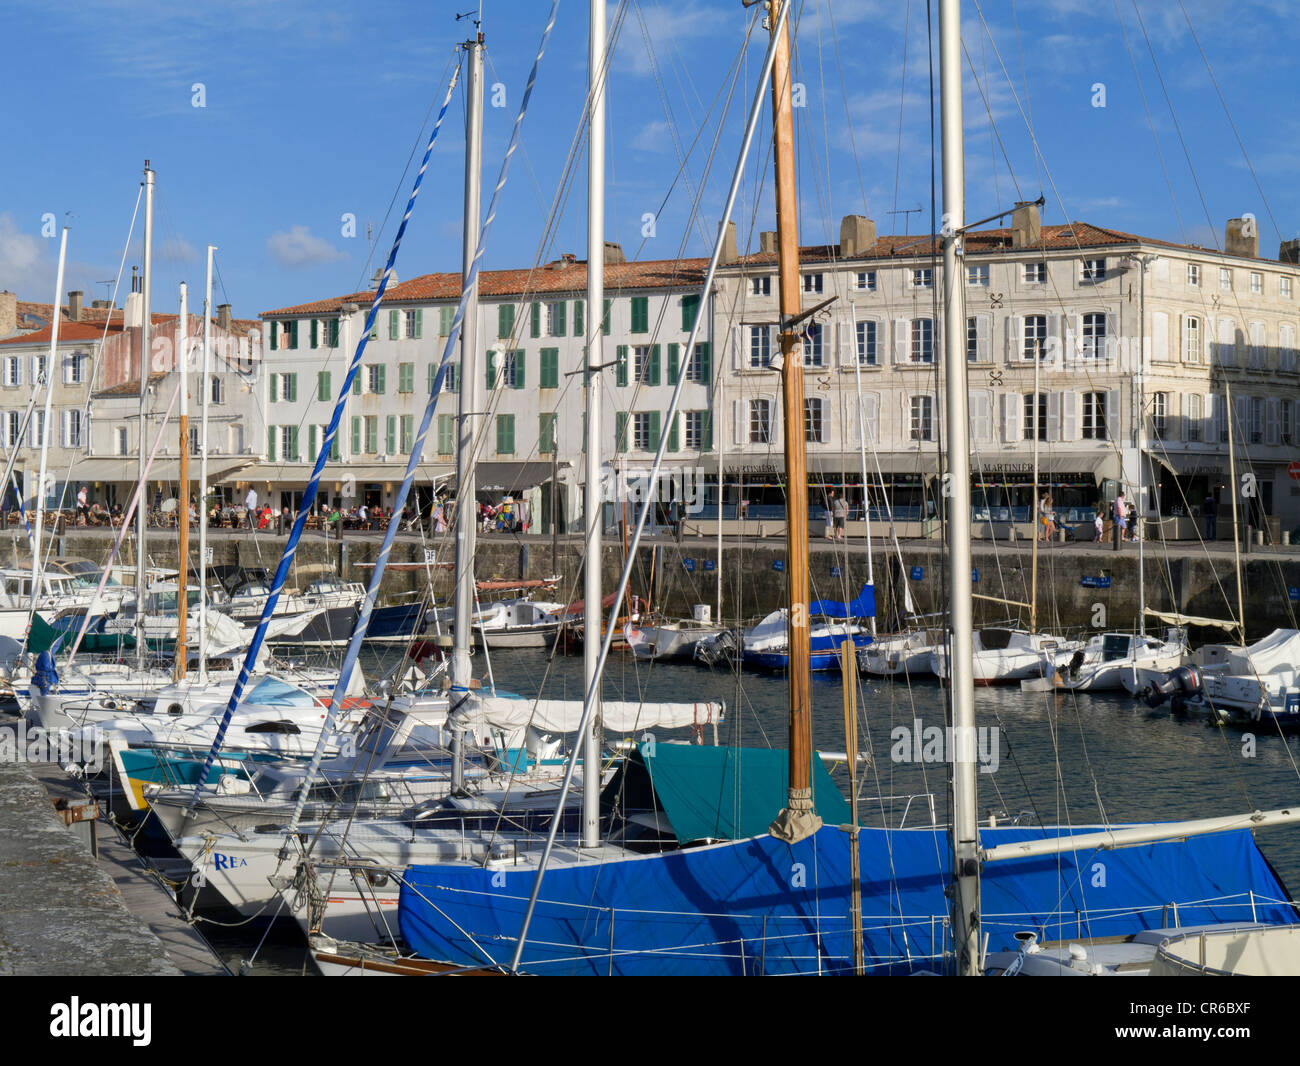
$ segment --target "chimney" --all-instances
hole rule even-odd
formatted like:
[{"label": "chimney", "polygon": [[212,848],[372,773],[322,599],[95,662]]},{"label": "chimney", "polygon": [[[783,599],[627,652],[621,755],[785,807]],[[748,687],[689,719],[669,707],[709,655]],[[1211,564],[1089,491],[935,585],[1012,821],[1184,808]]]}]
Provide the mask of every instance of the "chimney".
[{"label": "chimney", "polygon": [[1300,264],[1300,238],[1289,241],[1285,241],[1281,243],[1278,256],[1279,262],[1294,264]]},{"label": "chimney", "polygon": [[[381,281],[384,273],[383,268],[377,268],[369,284],[369,290],[373,292],[378,290]],[[388,284],[390,289],[399,283],[399,279],[397,274],[394,270],[390,275]]]},{"label": "chimney", "polygon": [[605,264],[621,264],[626,262],[625,256],[621,244],[608,241],[604,241],[604,260]]},{"label": "chimney", "polygon": [[1227,221],[1225,236],[1225,250],[1227,254],[1253,258],[1258,258],[1258,231],[1254,218],[1234,218]]},{"label": "chimney", "polygon": [[775,254],[777,251],[777,235],[775,231],[760,231],[760,253],[771,253]]},{"label": "chimney", "polygon": [[0,295],[0,338],[9,336],[17,332],[16,294],[8,291],[2,291]]},{"label": "chimney", "polygon": [[68,320],[71,322],[79,322],[81,318],[83,291],[70,291],[68,294]]},{"label": "chimney", "polygon": [[738,258],[736,228],[735,221],[729,221],[723,234],[722,249],[719,264],[724,266],[736,264]]},{"label": "chimney", "polygon": [[133,264],[132,272],[130,293],[142,293],[142,284],[138,272],[138,267]]},{"label": "chimney", "polygon": [[142,327],[143,321],[143,300],[142,293],[133,290],[127,296],[124,307],[124,327],[128,329],[137,329]]},{"label": "chimney", "polygon": [[1012,249],[1038,247],[1041,242],[1041,222],[1038,204],[1032,202],[1017,202],[1012,217]]},{"label": "chimney", "polygon": [[105,299],[96,299],[91,301],[91,309],[110,309],[112,306],[111,300]]},{"label": "chimney", "polygon": [[864,254],[872,249],[876,243],[877,236],[874,222],[865,216],[849,215],[843,218],[841,224],[839,258],[848,259]]},{"label": "chimney", "polygon": [[217,325],[224,330],[229,331],[231,328],[232,319],[231,306],[228,302],[217,306]]}]

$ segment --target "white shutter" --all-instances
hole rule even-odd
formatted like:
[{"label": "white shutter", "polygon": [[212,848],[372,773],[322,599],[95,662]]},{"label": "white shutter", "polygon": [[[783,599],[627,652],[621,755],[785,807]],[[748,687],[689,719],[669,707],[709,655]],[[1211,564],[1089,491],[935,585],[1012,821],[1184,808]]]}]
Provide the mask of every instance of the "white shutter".
[{"label": "white shutter", "polygon": [[1078,364],[1082,357],[1083,348],[1082,315],[1076,314],[1065,316],[1067,333],[1065,343],[1065,358],[1067,366],[1074,366]]},{"label": "white shutter", "polygon": [[862,402],[860,398],[850,397],[846,403],[845,418],[845,440],[847,445],[856,447],[862,444],[860,428],[860,415]]},{"label": "white shutter", "polygon": [[1215,334],[1215,320],[1208,316],[1204,319],[1202,331],[1202,341],[1203,347],[1202,360],[1205,365],[1213,365],[1213,346]]},{"label": "white shutter", "polygon": [[1278,445],[1280,441],[1280,398],[1266,398],[1265,405],[1265,445]]},{"label": "white shutter", "polygon": [[1047,316],[1047,334],[1044,366],[1058,368],[1063,364],[1062,315],[1050,313]]},{"label": "white shutter", "polygon": [[1118,389],[1113,389],[1106,392],[1105,422],[1107,439],[1114,441],[1121,441],[1121,428],[1119,423],[1120,405],[1120,393]]},{"label": "white shutter", "polygon": [[1157,361],[1168,362],[1170,358],[1169,341],[1169,317],[1167,313],[1162,311],[1158,311],[1153,314],[1152,321],[1152,359]]},{"label": "white shutter", "polygon": [[73,383],[73,356],[64,356],[61,361],[63,373],[62,377],[64,385]]},{"label": "white shutter", "polygon": [[742,361],[742,341],[741,326],[733,326],[731,331],[732,365],[734,371],[739,371],[744,364]]},{"label": "white shutter", "polygon": [[733,444],[742,445],[748,442],[748,420],[747,401],[738,399],[733,401]]},{"label": "white shutter", "polygon": [[1061,393],[1061,441],[1074,441],[1079,439],[1078,413],[1079,401],[1079,393],[1070,390]]},{"label": "white shutter", "polygon": [[1020,319],[1015,316],[1009,316],[1005,321],[1006,346],[1005,361],[1009,363],[1019,361],[1022,355],[1021,342],[1021,330]]},{"label": "white shutter", "polygon": [[1204,405],[1205,423],[1203,435],[1207,443],[1216,444],[1220,443],[1221,431],[1221,406],[1222,398],[1217,394],[1205,394]]},{"label": "white shutter", "polygon": [[1238,395],[1235,400],[1235,425],[1230,430],[1233,442],[1242,441],[1249,441],[1250,428],[1249,413],[1249,398]]},{"label": "white shutter", "polygon": [[910,335],[911,327],[909,319],[898,318],[894,319],[894,363],[898,365],[904,365],[910,362]]},{"label": "white shutter", "polygon": [[976,315],[976,349],[978,362],[987,362],[991,359],[990,343],[992,320],[990,315],[986,314]]},{"label": "white shutter", "polygon": [[1105,318],[1106,338],[1103,356],[1109,366],[1119,369],[1118,355],[1120,348],[1120,336],[1118,322],[1118,314],[1107,312]]},{"label": "white shutter", "polygon": [[61,421],[62,425],[61,432],[61,445],[67,448],[70,444],[71,436],[71,411],[65,410],[61,414]]},{"label": "white shutter", "polygon": [[1061,441],[1061,392],[1049,392],[1047,398],[1047,440],[1052,441]]},{"label": "white shutter", "polygon": [[980,390],[970,393],[969,421],[970,431],[970,442],[973,448],[976,442],[987,440],[987,428],[990,412],[990,397],[988,392]]},{"label": "white shutter", "polygon": [[873,444],[877,443],[879,439],[879,418],[880,398],[878,394],[868,393],[861,396],[862,414],[862,424],[865,430],[866,443]]},{"label": "white shutter", "polygon": [[844,367],[851,366],[856,362],[856,353],[853,334],[855,326],[851,323],[837,322],[835,326],[836,352],[839,365]]},{"label": "white shutter", "polygon": [[1224,366],[1235,366],[1235,354],[1236,338],[1235,323],[1230,317],[1219,320],[1218,327],[1217,364]]},{"label": "white shutter", "polygon": [[1021,439],[1020,430],[1021,396],[1017,393],[1003,393],[1001,397],[1002,415],[1002,435],[1004,443],[1014,443]]}]

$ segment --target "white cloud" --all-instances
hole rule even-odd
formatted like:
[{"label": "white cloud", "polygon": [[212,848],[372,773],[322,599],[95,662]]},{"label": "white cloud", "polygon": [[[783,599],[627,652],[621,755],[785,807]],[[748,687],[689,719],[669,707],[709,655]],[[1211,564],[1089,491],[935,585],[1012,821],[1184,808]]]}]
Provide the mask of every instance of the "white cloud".
[{"label": "white cloud", "polygon": [[346,254],[335,248],[326,241],[309,233],[308,226],[293,226],[288,232],[277,231],[268,238],[266,243],[268,252],[277,263],[287,268],[300,268],[334,262],[346,258]]},{"label": "white cloud", "polygon": [[659,120],[648,123],[632,140],[631,147],[637,150],[657,152],[665,150],[669,143],[669,127],[666,121]]},{"label": "white cloud", "polygon": [[199,258],[197,250],[187,241],[179,237],[173,237],[165,241],[162,248],[162,254],[164,258],[178,263],[190,263],[197,262]]},{"label": "white cloud", "polygon": [[47,250],[39,237],[22,232],[13,216],[7,213],[0,213],[0,288],[16,292],[31,286],[33,273],[44,273]]}]

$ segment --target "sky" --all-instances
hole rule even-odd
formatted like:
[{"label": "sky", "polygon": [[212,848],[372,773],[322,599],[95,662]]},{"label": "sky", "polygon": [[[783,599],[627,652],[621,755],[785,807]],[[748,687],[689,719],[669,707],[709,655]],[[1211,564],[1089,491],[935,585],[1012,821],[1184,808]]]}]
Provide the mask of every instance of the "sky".
[{"label": "sky", "polygon": [[[363,289],[370,273],[386,259],[434,113],[479,11],[487,49],[483,165],[484,205],[491,196],[551,0],[382,0],[346,5],[327,0],[231,0],[182,5],[166,0],[7,0],[4,19],[9,50],[0,80],[10,104],[10,150],[0,174],[0,287],[41,302],[53,298],[59,226],[70,225],[66,291],[81,288],[87,300],[108,297],[125,255],[118,305],[142,256],[143,209],[127,247],[146,157],[157,173],[154,309],[174,311],[180,281],[201,301],[205,244],[218,245],[215,303],[230,302],[237,317]],[[1075,219],[1167,240],[1221,246],[1227,218],[1255,214],[1265,256],[1300,232],[1300,124],[1286,88],[1300,27],[1284,0],[1022,0],[968,0],[962,5],[968,218],[982,218],[1043,194],[1045,222]],[[621,243],[629,260],[707,254],[733,170],[767,35],[738,0],[610,0],[607,17],[615,35],[607,119],[607,239]],[[835,242],[845,214],[867,214],[882,232],[928,232],[931,198],[929,43],[923,0],[806,0],[794,11],[801,244]],[[486,268],[520,268],[585,250],[585,142],[580,133],[587,77],[587,3],[562,0],[485,253]],[[395,268],[400,278],[461,268],[465,79],[460,80]],[[736,214],[741,246],[757,250],[759,230],[773,228],[769,117],[764,116]]]}]

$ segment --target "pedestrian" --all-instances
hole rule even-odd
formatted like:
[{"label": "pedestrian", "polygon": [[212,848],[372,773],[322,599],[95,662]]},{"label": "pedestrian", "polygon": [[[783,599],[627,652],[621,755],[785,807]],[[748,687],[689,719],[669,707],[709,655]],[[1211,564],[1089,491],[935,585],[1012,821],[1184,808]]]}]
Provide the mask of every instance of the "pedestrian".
[{"label": "pedestrian", "polygon": [[1124,496],[1121,492],[1116,498],[1113,509],[1114,521],[1118,534],[1119,541],[1123,542],[1126,538],[1127,512]]},{"label": "pedestrian", "polygon": [[89,518],[90,512],[88,496],[88,490],[86,485],[82,484],[77,495],[77,515],[78,524],[89,524]]},{"label": "pedestrian", "polygon": [[1208,494],[1205,499],[1202,510],[1205,521],[1205,536],[1207,540],[1215,540],[1217,536],[1217,501],[1214,494]]},{"label": "pedestrian", "polygon": [[1094,542],[1099,543],[1103,541],[1104,527],[1104,520],[1100,509],[1098,509],[1094,517],[1094,529],[1095,531]]},{"label": "pedestrian", "polygon": [[258,498],[255,489],[250,485],[245,501],[246,527],[250,530],[254,529],[255,521],[255,513],[257,508]]},{"label": "pedestrian", "polygon": [[836,490],[832,490],[832,504],[831,508],[834,528],[834,540],[845,541],[845,531],[848,509],[847,501]]},{"label": "pedestrian", "polygon": [[1136,504],[1128,504],[1127,525],[1130,535],[1130,539],[1134,542],[1138,542],[1140,534]]}]

